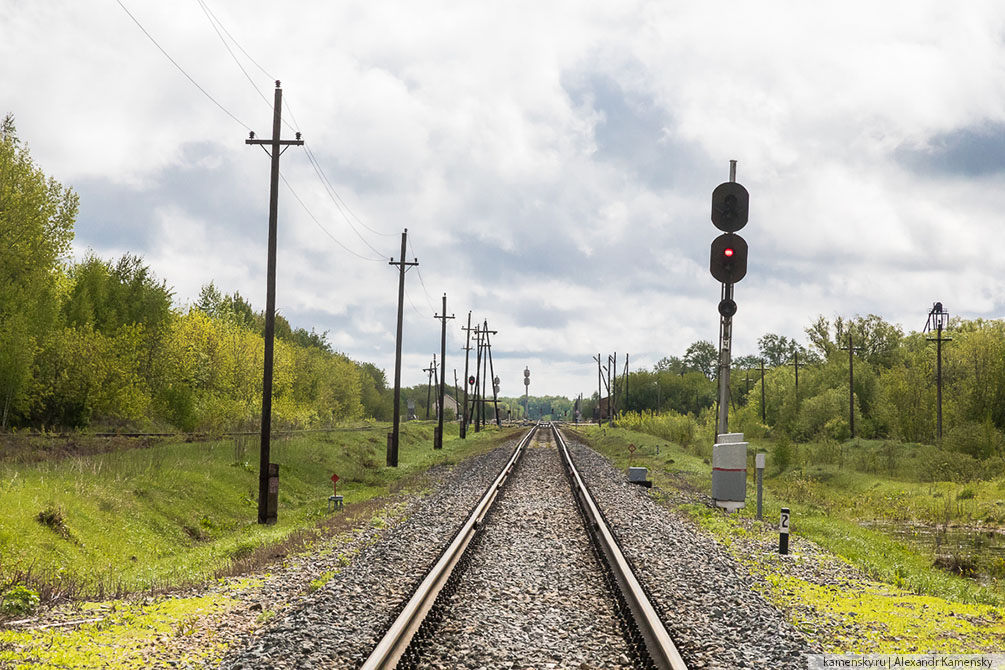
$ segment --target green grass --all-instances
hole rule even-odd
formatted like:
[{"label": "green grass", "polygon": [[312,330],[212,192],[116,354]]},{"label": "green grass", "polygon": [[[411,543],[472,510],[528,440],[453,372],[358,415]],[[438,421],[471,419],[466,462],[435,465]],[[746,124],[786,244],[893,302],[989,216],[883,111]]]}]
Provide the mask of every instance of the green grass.
[{"label": "green grass", "polygon": [[[906,481],[828,464],[778,473],[771,471],[770,455],[764,494],[764,519],[777,520],[783,505],[792,511],[792,533],[801,535],[863,570],[868,576],[920,595],[942,597],[958,603],[979,603],[1005,607],[1005,585],[998,581],[986,586],[933,567],[931,557],[876,529],[863,527],[858,522],[877,519],[910,520],[934,523],[947,518],[960,524],[976,520],[998,522],[1005,479],[967,483]],[[682,483],[706,493],[711,490],[711,465],[705,462],[707,445],[694,444],[690,451],[651,435],[623,429],[588,426],[579,430],[619,468],[627,468],[629,464],[648,467],[655,483],[667,489]],[[744,517],[756,516],[754,477],[748,481],[748,504],[738,513]],[[714,519],[723,515],[711,514],[697,519],[721,538],[728,536]],[[758,446],[771,448],[754,442],[749,450],[751,461]],[[630,443],[637,446],[633,456],[627,448]],[[958,496],[966,487],[973,495]],[[672,472],[679,478],[669,481]]]},{"label": "green grass", "polygon": [[393,487],[437,463],[455,462],[500,443],[500,431],[485,431],[460,441],[455,424],[447,428],[442,451],[432,450],[433,424],[410,422],[403,425],[398,468],[384,468],[387,426],[379,425],[368,431],[321,433],[272,443],[272,461],[280,464],[279,522],[274,525],[257,524],[257,449],[247,449],[243,459],[232,441],[157,444],[152,447],[28,464],[0,463],[0,495],[5,507],[0,529],[0,585],[26,580],[58,592],[62,581],[68,592],[91,596],[200,582],[223,570],[230,561],[246,557],[263,545],[274,544],[325,519],[332,472],[340,474],[338,491],[349,505],[387,494]]},{"label": "green grass", "polygon": [[[158,645],[178,644],[181,638],[200,635],[200,622],[206,617],[223,615],[238,602],[225,595],[216,595],[162,600],[152,603],[116,601],[101,603],[83,603],[79,613],[81,619],[101,619],[75,628],[56,628],[40,631],[0,631],[0,666],[17,669],[60,668],[125,670],[151,665],[151,654]],[[177,665],[198,664],[218,651],[210,644],[178,646]],[[167,667],[158,662],[155,667]]]},{"label": "green grass", "polygon": [[[795,626],[829,653],[984,653],[1000,651],[1005,643],[1005,587],[998,581],[987,587],[933,567],[931,557],[876,529],[859,526],[858,519],[929,519],[941,515],[959,521],[988,518],[986,510],[994,510],[1002,488],[1001,481],[925,483],[861,472],[825,465],[768,476],[765,481],[764,524],[750,520],[756,511],[754,486],[748,486],[748,505],[738,514],[728,515],[699,504],[685,504],[678,507],[725,546],[757,579],[754,586],[786,613]],[[606,455],[619,469],[632,465],[648,467],[655,483],[667,491],[682,487],[709,492],[712,468],[706,461],[710,446],[694,443],[688,450],[651,435],[620,429],[580,428],[593,446]],[[774,539],[779,512],[783,504],[792,510],[793,547],[805,537],[872,578],[850,584],[819,585],[790,574],[786,562],[761,549],[765,532]],[[633,455],[627,448],[629,443],[637,447]]]}]

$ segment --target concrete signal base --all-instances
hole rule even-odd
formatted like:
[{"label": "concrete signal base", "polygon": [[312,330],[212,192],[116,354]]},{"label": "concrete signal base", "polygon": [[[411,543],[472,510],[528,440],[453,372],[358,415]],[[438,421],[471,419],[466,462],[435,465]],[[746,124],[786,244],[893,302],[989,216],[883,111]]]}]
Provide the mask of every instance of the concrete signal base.
[{"label": "concrete signal base", "polygon": [[743,433],[727,433],[718,435],[718,442],[713,445],[712,497],[716,506],[731,511],[735,511],[745,506],[747,449],[748,443],[743,441]]}]

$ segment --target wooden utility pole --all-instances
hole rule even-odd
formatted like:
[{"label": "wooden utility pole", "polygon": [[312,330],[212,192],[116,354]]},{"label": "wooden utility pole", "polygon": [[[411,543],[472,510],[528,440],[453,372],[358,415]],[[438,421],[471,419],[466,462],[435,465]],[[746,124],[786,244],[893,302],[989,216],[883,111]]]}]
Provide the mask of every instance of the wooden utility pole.
[{"label": "wooden utility pole", "polygon": [[461,438],[465,439],[470,416],[469,411],[469,389],[471,385],[468,380],[469,378],[469,356],[471,349],[470,343],[471,335],[471,311],[469,310],[467,325],[464,329],[466,333],[465,360],[465,369],[464,376],[465,388],[464,401],[461,421],[459,429]]},{"label": "wooden utility pole", "polygon": [[629,371],[629,354],[626,353],[625,357],[624,380],[624,394],[625,398],[624,403],[624,407],[626,411],[630,411],[629,402],[629,379],[628,375]]},{"label": "wooden utility pole", "polygon": [[600,408],[600,404],[602,397],[602,366],[600,352],[595,358],[598,365],[598,390],[597,413],[597,422],[598,426],[602,424],[602,416]]},{"label": "wooden utility pole", "polygon": [[430,416],[431,392],[433,381],[433,376],[436,371],[435,353],[434,355],[433,361],[430,365],[430,367],[422,370],[428,373],[427,392],[426,419],[428,420]]},{"label": "wooden utility pole", "polygon": [[929,332],[934,328],[937,334],[935,338],[929,337],[925,339],[929,341],[935,341],[937,345],[937,440],[941,442],[943,433],[942,424],[942,343],[952,341],[953,337],[943,337],[943,329],[948,325],[949,313],[945,311],[941,302],[936,302],[931,310],[924,332]]},{"label": "wooden utility pole", "polygon": [[853,355],[855,350],[861,350],[861,346],[857,348],[853,347],[852,333],[849,329],[848,336],[848,347],[841,347],[841,350],[847,350],[849,353],[849,415],[850,433],[851,439],[855,439],[854,406],[854,377],[853,373],[854,365],[854,360]]},{"label": "wooden utility pole", "polygon": [[446,370],[445,361],[446,333],[446,326],[447,320],[454,318],[454,315],[447,317],[446,312],[447,299],[445,292],[442,298],[442,314],[433,316],[441,321],[441,360],[442,372],[440,376],[439,395],[438,425],[434,438],[434,449],[441,449],[443,445],[444,400],[444,394]]},{"label": "wooden utility pole", "polygon": [[762,420],[762,424],[766,425],[766,415],[765,392],[765,378],[764,359],[760,358],[761,384],[761,398]]},{"label": "wooden utility pole", "polygon": [[487,326],[487,319],[484,324],[485,342],[486,340],[487,355],[490,378],[493,386],[493,401],[495,417],[497,427],[501,428],[501,424],[498,409],[498,390],[491,353],[491,344],[489,336],[491,334],[493,335],[498,333],[498,331],[488,331]]},{"label": "wooden utility pole", "polygon": [[392,432],[388,437],[386,463],[387,467],[398,467],[398,452],[400,428],[400,391],[401,373],[404,287],[405,273],[409,267],[418,265],[417,258],[410,262],[405,261],[407,234],[407,229],[403,229],[400,256],[398,262],[391,258],[388,265],[397,265],[399,269],[399,283],[396,340],[396,348]]},{"label": "wooden utility pole", "polygon": [[[294,140],[280,140],[281,127],[282,95],[281,83],[277,80],[275,89],[272,138],[268,140],[256,140],[252,131],[245,144],[262,146],[271,158],[270,203],[269,218],[266,309],[265,318],[265,338],[260,454],[258,520],[260,524],[275,523],[278,511],[269,505],[271,471],[270,452],[275,316],[277,224],[278,211],[279,160],[286,147],[304,145],[299,132]],[[273,495],[278,495],[278,464],[276,470]],[[271,147],[271,153],[265,148],[266,144]]]},{"label": "wooden utility pole", "polygon": [[[456,368],[454,368],[453,372],[454,374],[455,400],[455,407],[459,407],[459,402],[460,396],[458,387],[457,372]],[[455,411],[455,420],[460,420]]]},{"label": "wooden utility pole", "polygon": [[613,426],[613,417],[616,411],[618,404],[617,369],[617,353],[614,352],[612,367],[613,377],[611,380],[611,393],[613,404],[610,419],[610,425]]},{"label": "wooden utility pole", "polygon": [[609,354],[607,362],[607,375],[605,379],[605,383],[608,391],[608,415],[609,427],[613,426],[613,395],[614,393],[611,374],[612,357]]},{"label": "wooden utility pole", "polygon": [[476,366],[475,373],[474,394],[471,411],[474,417],[475,433],[480,432],[481,427],[480,396],[480,385],[482,361],[482,333],[479,325],[477,323],[475,327],[476,353]]},{"label": "wooden utility pole", "polygon": [[794,366],[795,370],[795,392],[797,408],[799,403],[798,384],[799,379],[798,374],[799,369],[801,366],[805,367],[805,364],[800,364],[798,358],[798,350],[796,350],[793,355],[793,361],[790,365]]}]

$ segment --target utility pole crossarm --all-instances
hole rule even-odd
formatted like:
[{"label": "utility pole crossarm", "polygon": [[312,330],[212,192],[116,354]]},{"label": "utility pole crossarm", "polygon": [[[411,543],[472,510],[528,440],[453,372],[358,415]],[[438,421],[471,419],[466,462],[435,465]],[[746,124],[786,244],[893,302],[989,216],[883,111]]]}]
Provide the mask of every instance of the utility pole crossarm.
[{"label": "utility pole crossarm", "polygon": [[282,146],[300,146],[304,144],[304,140],[300,139],[301,133],[299,132],[296,133],[297,139],[291,140],[283,140],[279,139],[271,140],[254,139],[254,132],[252,131],[249,138],[244,141],[248,145],[259,145]]}]

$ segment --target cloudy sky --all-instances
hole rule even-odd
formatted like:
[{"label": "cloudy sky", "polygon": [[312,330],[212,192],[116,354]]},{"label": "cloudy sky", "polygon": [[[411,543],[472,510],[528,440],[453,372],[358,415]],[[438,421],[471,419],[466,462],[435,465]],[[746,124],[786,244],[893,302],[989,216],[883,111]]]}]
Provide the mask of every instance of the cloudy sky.
[{"label": "cloudy sky", "polygon": [[[264,306],[269,160],[260,148],[244,145],[249,128],[268,138],[275,78],[283,80],[285,136],[299,129],[308,143],[282,156],[277,308],[295,325],[325,331],[337,349],[393,372],[397,256],[403,227],[420,265],[406,276],[404,384],[420,383],[439,342],[439,299],[448,293],[448,380],[463,373],[463,323],[469,311],[497,331],[492,348],[504,395],[521,395],[523,366],[532,368],[532,393],[571,395],[596,388],[595,353],[630,353],[633,369],[682,352],[692,341],[717,339],[719,285],[708,273],[710,191],[727,178],[730,158],[751,195],[748,275],[737,287],[734,354],[755,353],[757,337],[768,331],[798,338],[817,316],[878,314],[911,330],[921,329],[932,302],[940,299],[954,316],[996,318],[1005,315],[1005,246],[999,242],[1005,203],[1005,4],[998,2],[653,2],[374,0],[276,2],[104,0],[0,1],[0,113],[12,112],[39,165],[81,195],[74,253],[141,254],[184,307],[208,281]],[[154,44],[143,29],[170,55],[196,86]],[[334,190],[329,190],[312,164],[312,155]]]}]

